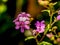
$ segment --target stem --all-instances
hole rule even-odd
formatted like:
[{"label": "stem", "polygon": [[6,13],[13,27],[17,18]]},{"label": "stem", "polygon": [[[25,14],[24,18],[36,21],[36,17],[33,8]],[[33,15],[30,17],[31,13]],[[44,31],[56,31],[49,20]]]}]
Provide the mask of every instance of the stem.
[{"label": "stem", "polygon": [[37,45],[39,45],[39,40],[38,42],[37,36],[40,34],[38,33],[35,37],[35,39],[37,43]]},{"label": "stem", "polygon": [[[49,23],[50,27],[49,29],[52,27],[52,25],[51,27],[52,22],[53,10],[54,9],[50,8],[50,12],[51,10],[50,15],[50,25]],[[41,39],[40,42],[43,40],[46,34],[44,34]],[[48,31],[47,30],[47,32],[48,32]]]},{"label": "stem", "polygon": [[58,22],[56,21],[55,21],[50,25],[53,26],[55,22]]},{"label": "stem", "polygon": [[40,41],[40,42],[44,39],[45,35],[43,35]]},{"label": "stem", "polygon": [[39,45],[39,43],[37,39],[38,38],[35,38],[37,45]]},{"label": "stem", "polygon": [[39,45],[39,43],[37,37],[39,34],[39,33],[35,36],[33,35],[32,30],[31,28],[30,30],[33,36],[36,41],[37,45]]},{"label": "stem", "polygon": [[52,19],[52,14],[50,17],[50,25],[51,27]]}]

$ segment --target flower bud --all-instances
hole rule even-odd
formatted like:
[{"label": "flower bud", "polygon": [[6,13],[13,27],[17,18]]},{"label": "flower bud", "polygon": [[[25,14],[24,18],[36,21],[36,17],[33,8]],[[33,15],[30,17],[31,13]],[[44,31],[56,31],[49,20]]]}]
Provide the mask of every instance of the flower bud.
[{"label": "flower bud", "polygon": [[52,41],[55,43],[53,44],[57,44],[57,40]]},{"label": "flower bud", "polygon": [[55,39],[53,35],[50,39],[53,40]]},{"label": "flower bud", "polygon": [[46,1],[38,0],[38,3],[43,6],[45,6],[49,4],[49,1]]},{"label": "flower bud", "polygon": [[24,34],[26,37],[31,36],[32,36],[32,34],[30,30],[26,30],[24,33]]},{"label": "flower bud", "polygon": [[34,20],[34,18],[30,18],[30,21]]},{"label": "flower bud", "polygon": [[55,26],[51,29],[54,30],[58,29],[57,28],[57,26]]}]

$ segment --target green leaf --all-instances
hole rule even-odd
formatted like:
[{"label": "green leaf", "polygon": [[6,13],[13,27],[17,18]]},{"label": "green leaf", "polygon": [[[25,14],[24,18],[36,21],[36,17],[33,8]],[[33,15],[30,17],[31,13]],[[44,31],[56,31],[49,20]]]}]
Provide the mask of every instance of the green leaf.
[{"label": "green leaf", "polygon": [[50,16],[50,10],[43,10],[40,12],[44,12],[45,11],[49,13]]},{"label": "green leaf", "polygon": [[48,42],[43,41],[38,44],[40,45],[52,45],[52,44]]},{"label": "green leaf", "polygon": [[35,38],[32,36],[25,38],[25,41]]}]

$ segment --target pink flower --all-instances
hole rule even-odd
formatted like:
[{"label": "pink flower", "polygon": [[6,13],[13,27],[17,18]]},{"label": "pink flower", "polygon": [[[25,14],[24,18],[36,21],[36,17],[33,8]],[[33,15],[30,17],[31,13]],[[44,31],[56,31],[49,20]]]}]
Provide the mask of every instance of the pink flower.
[{"label": "pink flower", "polygon": [[58,15],[57,18],[57,20],[60,20],[60,15]]},{"label": "pink flower", "polygon": [[35,23],[36,29],[37,32],[42,33],[44,32],[45,28],[45,24],[44,23],[45,21],[44,20],[40,22],[38,21]]},{"label": "pink flower", "polygon": [[58,12],[57,20],[60,20],[60,9]]},{"label": "pink flower", "polygon": [[24,33],[24,29],[30,29],[29,25],[30,23],[30,18],[28,17],[31,17],[30,14],[25,14],[27,13],[23,12],[17,16],[17,18],[12,22],[14,22],[16,26],[15,29],[19,29],[20,27],[22,33],[23,31]]},{"label": "pink flower", "polygon": [[60,9],[58,12],[58,15],[60,15]]},{"label": "pink flower", "polygon": [[54,35],[51,33],[45,35],[49,38],[52,38]]},{"label": "pink flower", "polygon": [[36,35],[38,32],[35,30],[32,31],[33,35]]}]

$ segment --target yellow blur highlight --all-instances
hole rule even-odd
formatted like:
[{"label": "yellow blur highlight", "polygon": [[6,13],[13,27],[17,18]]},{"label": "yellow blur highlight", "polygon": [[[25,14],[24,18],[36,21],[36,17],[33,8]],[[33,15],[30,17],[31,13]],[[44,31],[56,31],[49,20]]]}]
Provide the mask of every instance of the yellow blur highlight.
[{"label": "yellow blur highlight", "polygon": [[9,0],[2,0],[3,2],[7,2]]},{"label": "yellow blur highlight", "polygon": [[2,13],[6,11],[7,10],[7,6],[3,4],[1,4],[0,7],[0,13]]}]

